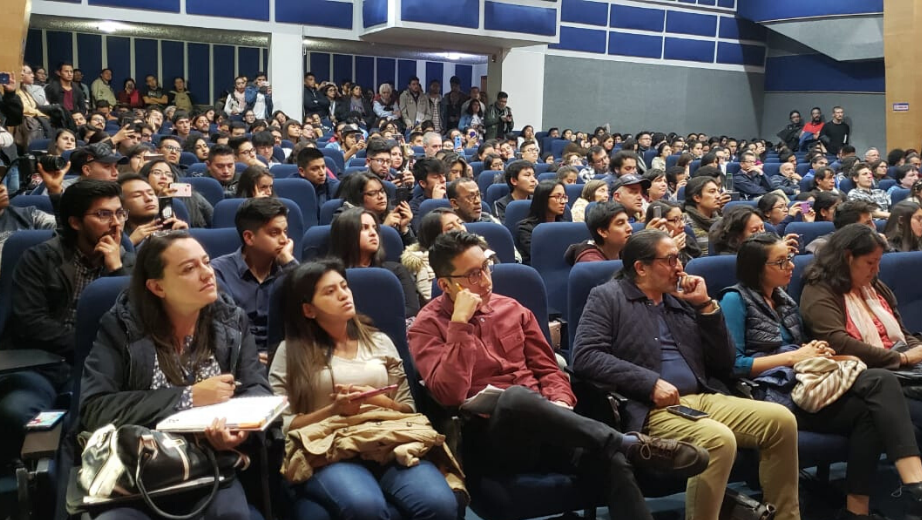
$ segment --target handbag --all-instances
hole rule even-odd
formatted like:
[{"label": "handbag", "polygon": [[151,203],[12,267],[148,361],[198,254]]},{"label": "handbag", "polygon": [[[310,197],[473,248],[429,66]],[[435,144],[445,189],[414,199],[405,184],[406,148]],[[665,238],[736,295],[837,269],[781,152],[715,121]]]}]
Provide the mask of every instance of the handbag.
[{"label": "handbag", "polygon": [[[214,500],[223,477],[233,476],[235,468],[248,466],[247,456],[235,451],[221,452],[221,463],[211,447],[192,439],[135,425],[117,427],[110,424],[95,431],[90,437],[82,453],[82,465],[79,471],[79,483],[88,496],[97,499],[139,496],[148,507],[158,515],[171,520],[187,520],[202,514]],[[209,489],[209,496],[193,511],[184,515],[176,515],[165,512],[152,501],[150,494],[174,486],[179,487],[183,491],[205,487]]]},{"label": "handbag", "polygon": [[800,408],[809,413],[815,413],[836,400],[849,390],[860,373],[866,370],[867,366],[863,362],[856,360],[836,360],[820,357],[815,357],[798,362],[793,366],[798,383],[791,392],[792,399]]},{"label": "handbag", "polygon": [[731,489],[726,489],[719,516],[719,520],[770,520],[774,519],[776,512],[775,506],[771,504],[764,504],[746,495]]},{"label": "handbag", "polygon": [[29,144],[35,140],[44,138],[45,134],[44,130],[37,118],[29,116],[24,116],[21,124],[15,127],[13,134],[15,144],[28,151]]}]

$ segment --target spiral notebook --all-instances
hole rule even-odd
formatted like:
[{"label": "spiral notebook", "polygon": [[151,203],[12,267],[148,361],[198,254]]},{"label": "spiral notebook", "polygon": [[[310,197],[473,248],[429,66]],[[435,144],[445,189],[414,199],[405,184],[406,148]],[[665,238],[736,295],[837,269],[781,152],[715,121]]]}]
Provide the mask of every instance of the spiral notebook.
[{"label": "spiral notebook", "polygon": [[241,431],[264,431],[288,406],[287,396],[266,396],[238,397],[219,404],[191,408],[174,414],[155,425],[157,430],[168,432],[201,432],[211,425],[215,419],[225,419],[227,429]]}]

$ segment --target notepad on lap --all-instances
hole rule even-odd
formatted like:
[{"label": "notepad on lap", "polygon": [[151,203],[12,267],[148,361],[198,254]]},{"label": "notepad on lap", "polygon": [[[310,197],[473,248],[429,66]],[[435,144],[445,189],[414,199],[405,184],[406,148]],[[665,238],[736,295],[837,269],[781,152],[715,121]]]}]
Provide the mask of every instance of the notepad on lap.
[{"label": "notepad on lap", "polygon": [[255,396],[233,398],[226,402],[218,404],[191,408],[174,414],[155,425],[157,430],[168,432],[202,432],[213,423],[215,419],[225,419],[227,428],[231,430],[263,431],[288,407],[287,396]]},{"label": "notepad on lap", "polygon": [[460,407],[464,411],[477,414],[492,414],[500,395],[503,393],[503,389],[488,384],[486,387],[475,395],[465,400]]}]

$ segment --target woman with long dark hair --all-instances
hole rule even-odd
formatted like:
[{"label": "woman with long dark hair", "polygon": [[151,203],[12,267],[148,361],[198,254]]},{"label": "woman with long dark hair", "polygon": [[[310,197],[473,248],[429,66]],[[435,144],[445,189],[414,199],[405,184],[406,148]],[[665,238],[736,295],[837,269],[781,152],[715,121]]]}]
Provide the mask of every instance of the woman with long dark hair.
[{"label": "woman with long dark hair", "polygon": [[691,228],[698,243],[702,256],[708,256],[709,233],[711,228],[720,216],[721,202],[721,187],[715,177],[701,176],[690,179],[686,185],[683,206],[687,221]]},{"label": "woman with long dark hair", "polygon": [[400,234],[405,246],[416,242],[415,233],[410,225],[412,218],[412,212],[407,202],[402,202],[396,205],[391,205],[388,194],[381,180],[374,174],[363,172],[347,176],[340,185],[336,196],[344,201],[342,208],[338,211],[337,215],[351,208],[363,208],[374,214],[377,220],[383,225],[394,227]]},{"label": "woman with long dark hair", "polygon": [[274,189],[274,175],[264,166],[248,166],[241,174],[237,186],[235,196],[238,198],[251,198],[270,197],[275,196]]},{"label": "woman with long dark hair", "polygon": [[183,146],[183,151],[191,153],[195,155],[199,162],[205,162],[208,158],[210,149],[207,140],[203,135],[193,131],[184,141]]},{"label": "woman with long dark hair", "polygon": [[443,207],[432,210],[422,218],[419,225],[418,242],[406,248],[401,256],[401,263],[415,278],[417,291],[422,301],[427,302],[431,299],[432,287],[435,275],[428,261],[428,251],[440,234],[456,230],[466,231],[464,223],[453,209]]},{"label": "woman with long dark hair", "polygon": [[375,214],[367,209],[353,208],[342,212],[333,222],[331,228],[330,255],[339,259],[349,268],[364,267],[381,267],[394,273],[400,281],[404,290],[406,318],[415,317],[421,307],[413,276],[399,263],[385,260],[385,250],[381,242],[379,222]]},{"label": "woman with long dark hair", "polygon": [[[354,416],[361,412],[378,409],[409,414],[415,407],[400,355],[388,336],[376,330],[357,312],[343,264],[334,258],[300,265],[286,277],[282,289],[285,341],[279,345],[270,369],[270,379],[274,393],[289,397],[289,410],[283,417],[283,428],[285,432],[309,426],[330,418]],[[383,464],[366,460],[360,455],[319,467],[307,481],[292,486],[297,512],[299,500],[306,499],[320,503],[335,518],[389,518],[388,507],[395,508],[406,518],[429,518],[435,520],[454,520],[457,515],[457,502],[445,479],[435,465],[423,458],[416,466],[406,467],[396,462]],[[395,384],[397,389],[371,397],[362,398],[360,393]]]},{"label": "woman with long dark hair", "polygon": [[741,243],[751,235],[765,231],[763,219],[756,208],[746,205],[738,205],[728,209],[711,230],[709,240],[714,254],[736,254]]},{"label": "woman with long dark hair", "polygon": [[[83,430],[94,431],[108,424],[155,427],[158,422],[181,410],[224,402],[233,397],[270,395],[271,391],[258,358],[257,349],[246,315],[230,298],[218,292],[216,279],[207,254],[199,243],[184,232],[172,232],[165,235],[150,237],[138,254],[129,289],[119,295],[115,305],[102,319],[98,336],[86,360],[81,385],[80,419]],[[204,514],[205,519],[250,518],[243,488],[237,479],[222,489]],[[217,451],[236,449],[247,439],[247,433],[226,428],[223,420],[216,420],[204,433],[204,438]],[[114,507],[100,515],[98,519],[141,518],[152,515],[143,506]],[[201,497],[191,492],[171,500],[171,512],[190,511]]]},{"label": "woman with long dark hair", "polygon": [[915,202],[909,200],[905,200],[898,203],[892,208],[890,217],[887,222],[884,233],[893,251],[905,252],[922,250],[922,206]]},{"label": "woman with long dark hair", "polygon": [[540,182],[535,188],[530,205],[529,215],[518,223],[517,228],[516,242],[521,255],[523,264],[530,265],[531,247],[531,239],[534,228],[541,223],[569,221],[571,220],[566,204],[568,200],[564,184],[558,181],[549,180]]}]

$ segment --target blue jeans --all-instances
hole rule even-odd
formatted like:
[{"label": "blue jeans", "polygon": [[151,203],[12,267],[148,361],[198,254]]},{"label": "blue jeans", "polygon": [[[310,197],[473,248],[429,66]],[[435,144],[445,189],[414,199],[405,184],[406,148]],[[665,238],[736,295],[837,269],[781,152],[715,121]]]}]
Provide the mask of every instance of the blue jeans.
[{"label": "blue jeans", "polygon": [[294,487],[297,496],[316,501],[328,509],[332,517],[341,520],[390,520],[388,501],[406,518],[417,520],[456,520],[458,508],[457,500],[439,470],[430,461],[422,460],[416,467],[406,467],[393,463],[384,466],[356,461],[337,462],[318,471],[304,483]]},{"label": "blue jeans", "polygon": [[0,377],[0,433],[0,465],[19,456],[25,435],[24,425],[41,411],[50,410],[54,404],[58,393],[53,384],[46,378],[40,374],[32,371],[23,371]]},{"label": "blue jeans", "polygon": [[[253,520],[242,485],[237,478],[231,484],[220,489],[212,502],[199,519],[204,520]],[[184,493],[154,499],[154,503],[168,512],[174,514],[185,514],[193,510],[201,499],[202,491]],[[116,507],[103,512],[94,517],[94,520],[148,520],[159,518],[142,503],[131,506]]]}]

